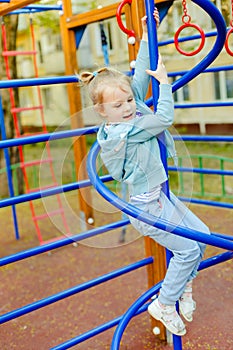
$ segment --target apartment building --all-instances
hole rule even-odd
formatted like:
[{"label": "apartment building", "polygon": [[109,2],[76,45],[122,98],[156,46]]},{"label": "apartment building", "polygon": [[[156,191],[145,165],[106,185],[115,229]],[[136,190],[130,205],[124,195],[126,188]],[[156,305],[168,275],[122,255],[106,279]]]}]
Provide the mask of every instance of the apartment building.
[{"label": "apartment building", "polygon": [[[212,103],[233,102],[233,71],[222,69],[219,71],[201,74],[185,86],[174,93],[176,107],[175,112],[175,123],[181,132],[210,133],[233,133],[232,106],[212,106]],[[128,47],[127,36],[120,30],[115,17],[98,23],[93,23],[87,26],[77,51],[77,56],[79,71],[86,70],[95,70],[99,67],[108,64],[123,71],[130,71],[130,65],[128,57]],[[64,60],[59,29],[59,11],[53,11],[46,26],[37,25],[39,19],[35,19],[35,26],[38,70],[40,76],[53,76],[64,75]],[[52,127],[69,125],[69,112],[66,85],[58,85],[52,86],[41,86],[45,118],[47,125]],[[179,53],[173,44],[159,46],[168,71],[173,73],[170,78],[172,82],[180,77],[179,73],[191,69],[203,59],[212,47],[216,38],[214,35],[206,38],[204,47],[199,53],[193,56],[185,56]],[[176,0],[170,9],[168,14],[162,23],[158,31],[159,43],[163,43],[173,38],[176,31],[182,24],[182,18],[183,12],[182,1]],[[215,31],[215,25],[209,16],[199,7],[190,1],[187,1],[187,9],[193,23],[197,24],[207,33]],[[19,49],[27,49],[30,44],[28,26],[28,15],[20,15],[20,20],[18,42]],[[77,0],[73,2],[74,14],[91,10],[97,7],[102,7],[116,2],[107,0],[85,2]],[[27,78],[33,77],[34,72],[31,58],[20,57],[18,61],[18,77]],[[21,104],[27,106],[36,104],[35,88],[25,88],[20,90],[20,96]],[[231,14],[231,2],[227,0],[215,0],[214,2],[223,15],[227,26],[230,26]],[[100,122],[93,113],[89,113],[88,108],[90,103],[84,89],[82,89],[83,107],[87,112],[83,122],[87,125],[92,125]],[[211,67],[232,67],[232,58],[224,48],[217,59],[212,63]],[[28,126],[38,127],[41,121],[36,112],[26,112],[21,124]],[[194,50],[199,44],[199,39],[184,44],[186,50]],[[178,108],[182,106],[191,105],[195,103],[204,106],[196,108]],[[198,34],[195,30],[181,35],[193,35]],[[105,44],[103,48],[103,33],[107,50]],[[207,103],[211,107],[204,107]]]}]

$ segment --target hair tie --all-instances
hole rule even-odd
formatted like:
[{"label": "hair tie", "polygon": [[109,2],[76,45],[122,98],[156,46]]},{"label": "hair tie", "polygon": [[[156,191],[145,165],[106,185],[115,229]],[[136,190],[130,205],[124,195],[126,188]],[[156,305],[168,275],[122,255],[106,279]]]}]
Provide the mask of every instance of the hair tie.
[{"label": "hair tie", "polygon": [[92,73],[94,77],[96,77],[98,73],[99,72],[95,71]]}]

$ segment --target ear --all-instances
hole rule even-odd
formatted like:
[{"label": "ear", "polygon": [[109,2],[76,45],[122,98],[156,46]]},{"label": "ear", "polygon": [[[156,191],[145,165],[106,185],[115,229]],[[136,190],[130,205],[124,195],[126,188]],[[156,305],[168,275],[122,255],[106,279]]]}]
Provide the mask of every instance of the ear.
[{"label": "ear", "polygon": [[94,105],[94,110],[103,117],[106,117],[106,114],[104,109],[103,104],[98,104],[98,103]]}]

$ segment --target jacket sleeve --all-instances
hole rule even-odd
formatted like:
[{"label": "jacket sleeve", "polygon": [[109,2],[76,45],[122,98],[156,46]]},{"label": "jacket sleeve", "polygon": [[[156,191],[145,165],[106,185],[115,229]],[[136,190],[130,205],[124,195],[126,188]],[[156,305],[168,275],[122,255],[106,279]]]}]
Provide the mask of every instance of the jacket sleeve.
[{"label": "jacket sleeve", "polygon": [[135,98],[144,101],[147,93],[150,80],[150,76],[144,71],[149,68],[149,57],[148,44],[146,41],[142,40],[140,44],[140,46],[136,61],[135,70],[131,86],[134,93]]},{"label": "jacket sleeve", "polygon": [[139,143],[137,142],[144,142],[148,140],[154,136],[156,136],[167,129],[172,125],[174,117],[174,106],[171,86],[168,84],[160,84],[160,94],[158,102],[157,109],[156,113],[149,113],[140,117],[134,118],[134,126],[129,135],[131,142]]}]

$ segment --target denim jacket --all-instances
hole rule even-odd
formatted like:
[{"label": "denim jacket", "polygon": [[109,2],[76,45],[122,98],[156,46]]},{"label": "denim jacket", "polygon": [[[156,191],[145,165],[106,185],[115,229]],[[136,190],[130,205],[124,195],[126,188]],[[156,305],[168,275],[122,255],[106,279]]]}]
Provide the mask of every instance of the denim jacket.
[{"label": "denim jacket", "polygon": [[172,95],[172,90],[170,84],[161,84],[159,88],[160,93],[156,113],[153,112],[144,102],[148,88],[150,77],[145,71],[149,66],[148,43],[142,40],[136,62],[135,71],[132,82],[132,88],[136,102],[137,110],[136,117],[130,121],[114,124],[106,131],[104,122],[101,126],[97,134],[97,139],[101,148],[101,157],[111,176],[118,181],[122,181],[128,184],[130,195],[136,195],[147,192],[166,181],[167,177],[165,170],[160,157],[160,151],[157,137],[161,132],[165,131],[165,139],[168,156],[175,157],[175,151],[173,139],[167,129],[172,125],[174,116],[174,107]]}]

